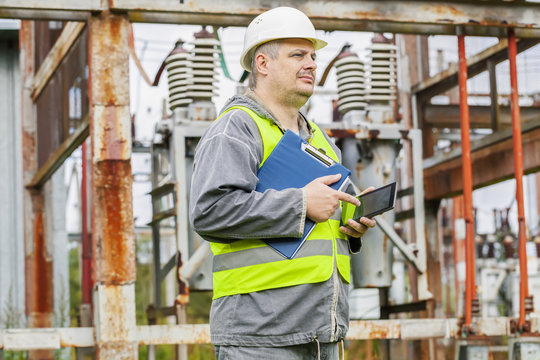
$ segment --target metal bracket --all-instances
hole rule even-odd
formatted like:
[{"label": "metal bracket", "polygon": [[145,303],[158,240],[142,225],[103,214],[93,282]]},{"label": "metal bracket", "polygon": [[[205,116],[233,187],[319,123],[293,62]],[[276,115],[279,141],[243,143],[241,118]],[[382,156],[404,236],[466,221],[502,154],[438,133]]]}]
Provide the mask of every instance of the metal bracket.
[{"label": "metal bracket", "polygon": [[407,132],[408,128],[404,124],[396,123],[390,124],[386,124],[365,122],[361,122],[356,125],[358,132],[356,132],[355,137],[358,139],[372,139],[393,140],[397,140],[402,139]]},{"label": "metal bracket", "polygon": [[395,231],[391,225],[387,221],[380,217],[375,219],[377,225],[389,238],[392,242],[409,262],[414,266],[417,271],[421,274],[425,272],[425,266],[419,260],[416,254],[417,253],[416,244],[407,244]]}]

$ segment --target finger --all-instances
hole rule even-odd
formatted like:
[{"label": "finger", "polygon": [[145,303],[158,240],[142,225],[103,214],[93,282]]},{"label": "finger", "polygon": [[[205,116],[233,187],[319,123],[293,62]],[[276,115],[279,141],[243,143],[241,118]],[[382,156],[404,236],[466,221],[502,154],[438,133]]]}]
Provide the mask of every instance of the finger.
[{"label": "finger", "polygon": [[362,237],[364,235],[367,230],[367,226],[361,223],[355,221],[351,219],[348,219],[347,224],[348,225],[354,230],[361,234]]},{"label": "finger", "polygon": [[372,186],[369,187],[360,193],[359,195],[362,195],[370,192],[376,189]]},{"label": "finger", "polygon": [[330,185],[334,183],[340,179],[341,178],[341,174],[335,174],[333,175],[329,175],[317,178],[317,179],[314,180],[317,181],[321,182],[326,185]]},{"label": "finger", "polygon": [[370,228],[372,228],[376,225],[376,221],[372,219],[370,219],[366,217],[362,217],[359,222],[366,226]]},{"label": "finger", "polygon": [[350,236],[351,237],[359,238],[362,237],[362,234],[348,227],[344,226],[340,226],[340,231],[346,235]]},{"label": "finger", "polygon": [[351,195],[341,191],[338,191],[338,199],[352,204],[356,206],[360,206],[360,201],[355,197]]}]

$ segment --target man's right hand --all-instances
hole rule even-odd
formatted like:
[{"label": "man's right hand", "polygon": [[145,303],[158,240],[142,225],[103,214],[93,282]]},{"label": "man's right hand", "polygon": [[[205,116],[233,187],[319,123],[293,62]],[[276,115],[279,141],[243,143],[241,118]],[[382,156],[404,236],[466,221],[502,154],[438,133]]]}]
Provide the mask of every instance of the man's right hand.
[{"label": "man's right hand", "polygon": [[328,220],[334,213],[340,204],[340,200],[348,202],[356,206],[360,205],[359,200],[355,197],[344,192],[335,190],[329,186],[337,181],[341,178],[341,174],[337,174],[335,175],[329,175],[315,179],[304,187],[307,199],[307,217],[316,222],[317,223]]}]

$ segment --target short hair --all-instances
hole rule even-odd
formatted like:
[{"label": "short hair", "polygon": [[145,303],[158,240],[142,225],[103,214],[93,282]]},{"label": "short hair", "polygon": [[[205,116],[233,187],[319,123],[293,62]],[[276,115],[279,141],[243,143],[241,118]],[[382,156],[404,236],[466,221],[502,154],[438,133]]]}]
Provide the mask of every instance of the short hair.
[{"label": "short hair", "polygon": [[272,59],[277,59],[279,52],[279,48],[281,44],[281,40],[273,40],[262,44],[257,47],[254,52],[251,63],[251,74],[249,78],[249,87],[252,91],[256,87],[257,69],[255,59],[258,54],[262,53],[268,56]]}]

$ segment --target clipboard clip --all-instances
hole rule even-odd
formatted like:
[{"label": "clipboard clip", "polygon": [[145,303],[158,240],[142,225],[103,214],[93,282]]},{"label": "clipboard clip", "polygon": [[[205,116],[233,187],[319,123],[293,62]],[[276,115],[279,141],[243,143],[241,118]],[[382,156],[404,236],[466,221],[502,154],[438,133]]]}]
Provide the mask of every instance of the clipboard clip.
[{"label": "clipboard clip", "polygon": [[301,147],[303,151],[307,153],[320,162],[325,165],[329,167],[335,164],[335,161],[324,153],[324,152],[314,146],[310,144],[302,142],[302,147]]}]

